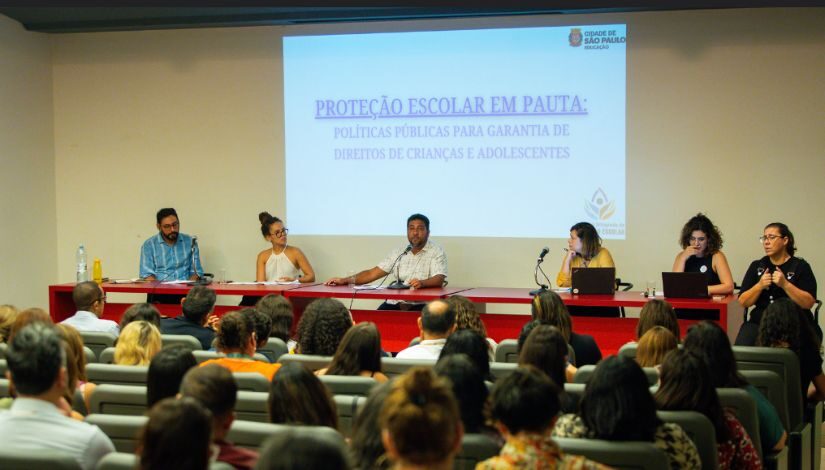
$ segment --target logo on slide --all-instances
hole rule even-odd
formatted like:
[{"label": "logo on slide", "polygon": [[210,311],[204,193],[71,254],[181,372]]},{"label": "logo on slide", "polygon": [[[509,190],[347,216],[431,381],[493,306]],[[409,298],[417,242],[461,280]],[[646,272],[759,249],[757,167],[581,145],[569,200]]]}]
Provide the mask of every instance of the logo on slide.
[{"label": "logo on slide", "polygon": [[592,220],[602,221],[607,220],[615,213],[615,201],[609,200],[605,192],[600,188],[598,188],[589,201],[585,201],[585,211]]},{"label": "logo on slide", "polygon": [[578,47],[582,45],[582,33],[580,28],[572,28],[568,37],[570,46],[573,47]]}]

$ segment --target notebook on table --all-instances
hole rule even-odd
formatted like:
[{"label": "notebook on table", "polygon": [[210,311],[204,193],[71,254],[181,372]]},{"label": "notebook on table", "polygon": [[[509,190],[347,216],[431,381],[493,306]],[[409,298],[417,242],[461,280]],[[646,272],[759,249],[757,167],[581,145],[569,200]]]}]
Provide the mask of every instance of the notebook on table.
[{"label": "notebook on table", "polygon": [[663,288],[664,298],[705,299],[709,297],[707,277],[703,273],[695,272],[662,272]]},{"label": "notebook on table", "polygon": [[615,291],[615,267],[591,267],[593,268],[572,267],[571,290],[572,294],[588,295],[586,294],[613,295]]}]

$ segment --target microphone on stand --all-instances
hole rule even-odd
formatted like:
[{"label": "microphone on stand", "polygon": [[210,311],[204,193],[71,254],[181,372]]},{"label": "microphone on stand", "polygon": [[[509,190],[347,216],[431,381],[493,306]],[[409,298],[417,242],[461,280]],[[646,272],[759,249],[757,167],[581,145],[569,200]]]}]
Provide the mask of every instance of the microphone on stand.
[{"label": "microphone on stand", "polygon": [[209,273],[203,273],[203,277],[197,272],[197,268],[195,254],[195,250],[198,245],[197,242],[197,236],[192,236],[192,244],[190,252],[190,256],[191,268],[192,274],[198,275],[198,280],[196,280],[194,285],[203,285],[203,286],[211,284],[213,276]]},{"label": "microphone on stand", "polygon": [[406,247],[406,248],[396,259],[390,269],[391,272],[393,267],[397,268],[396,269],[396,281],[387,286],[387,289],[392,289],[399,290],[408,289],[411,287],[403,283],[400,279],[400,266],[398,266],[399,260],[413,249],[411,244]]},{"label": "microphone on stand", "polygon": [[537,263],[534,272],[534,280],[539,289],[532,290],[529,294],[532,296],[534,296],[546,291],[549,289],[548,285],[542,284],[538,281],[538,272],[541,271],[547,281],[548,284],[550,284],[550,282],[546,275],[543,271],[540,266],[543,261],[545,256],[549,253],[549,247],[544,247],[541,251],[537,259]]}]

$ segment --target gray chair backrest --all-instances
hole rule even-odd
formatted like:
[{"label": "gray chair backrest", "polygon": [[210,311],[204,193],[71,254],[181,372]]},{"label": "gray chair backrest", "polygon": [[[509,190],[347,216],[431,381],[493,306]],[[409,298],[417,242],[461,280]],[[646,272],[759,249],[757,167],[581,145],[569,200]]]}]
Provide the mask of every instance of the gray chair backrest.
[{"label": "gray chair backrest", "polygon": [[377,384],[376,380],[370,377],[350,376],[323,375],[318,378],[330,391],[331,395],[348,395],[367,396],[370,390]]},{"label": "gray chair backrest", "polygon": [[215,359],[222,357],[226,355],[215,351],[199,350],[193,350],[192,353],[199,364],[208,360]]},{"label": "gray chair backrest", "polygon": [[297,426],[278,424],[253,422],[236,420],[233,424],[227,435],[227,439],[238,446],[254,450],[258,450],[268,438],[281,433],[299,428],[314,435],[328,436],[330,438],[338,441],[343,444],[343,438],[338,431],[328,427],[320,426]]},{"label": "gray chair backrest", "polygon": [[262,392],[269,392],[270,382],[266,377],[259,373],[255,372],[232,372],[239,390]]},{"label": "gray chair backrest", "polygon": [[[573,383],[579,383],[586,384],[595,371],[596,365],[588,364],[578,368],[576,373],[573,378]],[[652,386],[658,383],[659,375],[655,367],[646,367],[642,368],[648,381],[648,385]]]},{"label": "gray chair backrest", "polygon": [[90,399],[90,408],[89,412],[92,414],[110,414],[136,416],[141,416],[147,411],[147,386],[126,385],[98,384],[92,392]]},{"label": "gray chair backrest", "polygon": [[9,380],[8,380],[4,378],[0,378],[0,398],[9,397],[10,395],[10,385]]},{"label": "gray chair backrest", "polygon": [[644,442],[624,441],[618,442],[593,439],[555,438],[555,440],[564,453],[584,456],[589,459],[619,469],[658,470],[671,468],[666,454],[652,443]]},{"label": "gray chair backrest", "polygon": [[477,463],[495,456],[499,453],[501,446],[490,437],[484,434],[465,434],[462,439],[462,445],[461,450],[454,460],[453,470],[471,470],[475,469]]},{"label": "gray chair backrest", "polygon": [[382,369],[384,374],[391,378],[404,374],[408,370],[413,367],[421,366],[426,367],[434,367],[436,360],[416,359],[404,359],[385,357],[381,359],[382,365]]},{"label": "gray chair backrest", "polygon": [[246,421],[250,421],[268,423],[269,421],[268,407],[267,402],[269,394],[264,392],[259,392],[239,390],[237,396],[235,409],[236,419]]},{"label": "gray chair backrest", "polygon": [[788,405],[788,429],[794,429],[803,422],[803,406],[801,392],[799,362],[795,353],[790,350],[782,348],[753,347],[745,346],[733,346],[734,355],[739,370],[766,370],[775,372],[780,376],[786,387],[786,398]]},{"label": "gray chair backrest", "polygon": [[658,411],[657,415],[659,419],[665,422],[678,424],[693,442],[697,448],[702,465],[702,468],[713,469],[718,468],[718,459],[717,446],[714,426],[708,418],[699,412],[693,411]]},{"label": "gray chair backrest", "polygon": [[87,346],[84,346],[84,354],[86,359],[86,363],[88,364],[90,363],[94,363],[98,361],[95,353],[92,349]]},{"label": "gray chair backrest", "polygon": [[741,370],[740,373],[750,384],[762,393],[775,408],[785,429],[790,429],[788,417],[788,404],[786,396],[786,388],[780,376],[775,372],[764,370]]},{"label": "gray chair backrest", "polygon": [[499,342],[495,352],[495,362],[499,362],[518,363],[518,343],[516,339],[505,339]]},{"label": "gray chair backrest", "polygon": [[5,374],[8,369],[7,359],[0,359],[0,377],[5,377]]},{"label": "gray chair backrest", "polygon": [[759,426],[758,414],[755,400],[751,396],[746,390],[738,388],[716,388],[722,407],[727,409],[733,413],[748,433],[754,446],[761,457],[762,453]]},{"label": "gray chair backrest", "polygon": [[281,356],[288,353],[288,346],[282,339],[270,336],[266,344],[257,351],[265,351],[271,356],[273,361],[277,361]]},{"label": "gray chair backrest", "polygon": [[564,412],[573,413],[579,412],[578,405],[583,397],[584,396],[585,384],[577,383],[564,383],[564,389],[565,393],[569,395],[572,399],[572,403],[576,404],[576,409],[567,410],[563,410]]},{"label": "gray chair backrest", "polygon": [[97,426],[110,438],[117,452],[123,452],[134,453],[138,439],[138,434],[149,418],[145,416],[133,416],[119,415],[97,414],[91,414],[84,420],[89,423]]},{"label": "gray chair backrest", "polygon": [[148,366],[127,366],[98,363],[88,364],[86,369],[88,381],[97,384],[136,385],[141,385],[145,386],[147,381]]},{"label": "gray chair backrest", "polygon": [[280,357],[277,362],[284,364],[291,362],[295,362],[303,364],[304,366],[313,371],[327,367],[332,360],[332,356],[322,356],[298,354],[285,354]]},{"label": "gray chair backrest", "polygon": [[[98,463],[95,470],[133,470],[138,467],[138,456],[133,453],[117,452],[110,453],[103,457]],[[209,470],[233,470],[232,466],[223,462],[214,462],[209,465]]]},{"label": "gray chair backrest", "polygon": [[89,412],[86,405],[85,399],[83,393],[80,388],[76,388],[73,397],[71,405],[73,410],[79,413],[85,417]]},{"label": "gray chair backrest", "polygon": [[79,462],[73,456],[62,453],[58,451],[47,449],[42,449],[35,452],[28,450],[20,450],[4,448],[0,450],[0,467],[4,470],[81,470]]},{"label": "gray chair backrest", "polygon": [[508,363],[490,362],[490,370],[492,377],[493,375],[494,380],[498,380],[511,374],[514,370],[518,368],[518,364],[514,363]]},{"label": "gray chair backrest", "polygon": [[97,363],[108,364],[114,364],[114,358],[116,347],[107,347],[97,352],[98,359]]},{"label": "gray chair backrest", "polygon": [[0,359],[5,359],[7,344],[5,343],[0,343]]},{"label": "gray chair backrest", "polygon": [[257,352],[253,354],[253,359],[259,361],[267,363],[270,363],[270,360],[264,354]]},{"label": "gray chair backrest", "polygon": [[117,338],[116,336],[110,333],[102,332],[78,331],[83,340],[84,345],[90,348],[95,354],[99,358],[101,352],[108,347],[113,347]]},{"label": "gray chair backrest", "polygon": [[630,358],[631,359],[635,359],[637,351],[638,344],[635,342],[629,342],[620,347],[617,353],[618,355]]},{"label": "gray chair backrest", "polygon": [[345,437],[350,437],[352,424],[357,414],[359,407],[366,401],[366,397],[362,396],[348,395],[335,395],[334,400],[337,412],[339,425],[339,430]]},{"label": "gray chair backrest", "polygon": [[203,349],[202,343],[196,338],[190,335],[162,334],[161,337],[163,347],[176,345],[180,345],[185,347],[192,351]]}]

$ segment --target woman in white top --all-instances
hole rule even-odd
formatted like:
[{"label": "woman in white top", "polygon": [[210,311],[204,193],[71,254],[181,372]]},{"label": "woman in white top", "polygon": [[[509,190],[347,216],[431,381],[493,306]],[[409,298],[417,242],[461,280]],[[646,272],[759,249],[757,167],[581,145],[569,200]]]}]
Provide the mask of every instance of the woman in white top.
[{"label": "woman in white top", "polygon": [[307,258],[299,248],[287,245],[287,237],[288,229],[284,225],[282,221],[266,212],[261,212],[259,216],[262,234],[267,241],[271,242],[272,247],[262,251],[257,257],[256,281],[280,281],[289,282],[297,280],[302,283],[315,282],[315,275],[312,267]]}]

